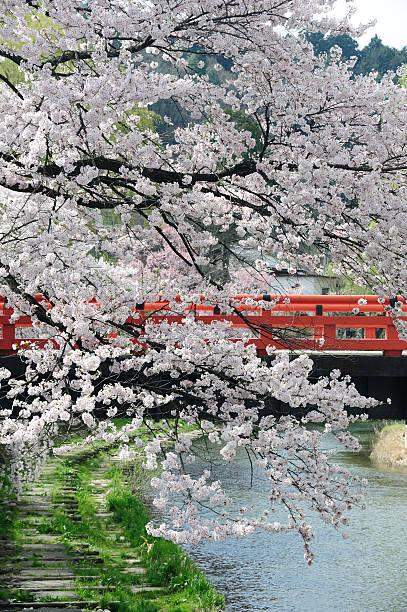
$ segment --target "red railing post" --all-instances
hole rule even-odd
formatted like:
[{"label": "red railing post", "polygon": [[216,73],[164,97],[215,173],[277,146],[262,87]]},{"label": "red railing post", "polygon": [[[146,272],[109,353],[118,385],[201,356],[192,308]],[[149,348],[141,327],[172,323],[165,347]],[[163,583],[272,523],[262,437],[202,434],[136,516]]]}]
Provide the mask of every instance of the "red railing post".
[{"label": "red railing post", "polygon": [[324,328],[322,325],[318,324],[317,323],[314,327],[314,340],[318,342],[319,341],[324,338]]},{"label": "red railing post", "polygon": [[15,344],[15,324],[7,323],[2,324],[2,351],[5,351],[10,354],[16,352],[13,348],[13,344]]},{"label": "red railing post", "polygon": [[[388,316],[389,322],[386,328],[386,340],[399,340],[398,334],[396,328],[393,323],[393,320],[389,317]],[[402,350],[386,349],[382,352],[384,356],[402,356]]]},{"label": "red railing post", "polygon": [[336,339],[336,325],[331,323],[327,324],[324,324],[323,329],[323,336],[325,341],[324,346],[325,348],[326,343],[330,341],[335,341]]},{"label": "red railing post", "polygon": [[364,329],[364,338],[367,339],[371,339],[375,340],[376,338],[376,328],[374,327],[367,327],[365,328]]}]

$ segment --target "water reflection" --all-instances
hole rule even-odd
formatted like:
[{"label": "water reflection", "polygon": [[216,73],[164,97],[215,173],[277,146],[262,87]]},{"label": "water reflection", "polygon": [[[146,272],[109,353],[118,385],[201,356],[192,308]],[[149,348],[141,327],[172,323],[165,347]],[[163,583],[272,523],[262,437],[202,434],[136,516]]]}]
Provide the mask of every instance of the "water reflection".
[{"label": "water reflection", "polygon": [[[402,471],[383,470],[371,464],[369,456],[374,426],[370,422],[354,425],[352,432],[359,436],[363,446],[362,451],[356,454],[344,452],[337,453],[337,461],[357,475],[369,479],[370,491],[367,510],[354,509],[349,540],[343,540],[337,532],[316,525],[316,540],[313,546],[317,561],[310,568],[304,564],[301,541],[296,534],[268,535],[260,532],[243,539],[214,543],[204,542],[188,552],[227,598],[226,612],[255,612],[259,611],[278,612],[401,612],[407,610],[407,584],[404,579],[407,568],[407,530],[405,516],[407,505],[407,473]],[[256,480],[250,488],[250,478],[242,456],[240,461],[228,466],[225,475],[230,495],[241,503],[262,505],[262,484]]]}]

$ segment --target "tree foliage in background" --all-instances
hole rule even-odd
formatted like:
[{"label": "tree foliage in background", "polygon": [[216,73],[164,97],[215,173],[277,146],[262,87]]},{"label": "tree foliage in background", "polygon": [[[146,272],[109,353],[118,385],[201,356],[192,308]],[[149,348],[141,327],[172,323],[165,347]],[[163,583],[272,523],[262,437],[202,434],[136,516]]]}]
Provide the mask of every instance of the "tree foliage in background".
[{"label": "tree foliage in background", "polygon": [[[268,533],[295,531],[303,538],[306,562],[312,563],[310,514],[341,530],[348,522],[347,510],[361,502],[363,485],[333,464],[324,437],[332,431],[347,450],[359,447],[346,428],[352,420],[345,410],[348,405],[362,410],[371,404],[339,372],[310,383],[311,358],[270,351],[268,364],[224,321],[208,326],[184,309],[202,293],[225,313],[236,313],[237,302],[230,297],[230,278],[218,272],[222,237],[232,233],[237,246],[230,258],[249,249],[258,253],[255,267],[261,284],[265,257],[274,257],[280,269],[320,271],[328,257],[356,280],[383,294],[407,294],[406,251],[406,92],[389,77],[354,75],[352,62],[342,61],[337,49],[318,57],[302,31],[349,38],[359,33],[330,17],[331,0],[89,0],[85,2],[3,0],[0,54],[14,74],[3,72],[0,87],[0,287],[14,318],[28,314],[41,334],[49,339],[45,348],[20,348],[26,374],[16,380],[4,367],[0,371],[6,401],[0,412],[0,446],[5,468],[17,488],[34,475],[61,428],[85,424],[91,439],[120,440],[122,457],[133,457],[127,441],[144,423],[152,434],[148,442],[135,438],[145,455],[145,470],[161,468],[152,480],[156,508],[166,511],[167,522],[150,524],[149,531],[179,543],[246,535],[259,528]],[[262,508],[233,507],[220,482],[194,466],[194,447],[178,428],[180,418],[200,427],[219,452],[219,461],[232,462],[237,453],[245,453],[256,478],[262,478],[268,499]],[[158,294],[169,301],[170,311],[183,317],[178,324],[156,324],[133,309]],[[288,404],[299,417],[263,413],[270,397]],[[172,432],[166,435],[149,417],[157,411],[172,418]],[[130,425],[117,432],[110,419],[119,413],[133,417]],[[274,331],[259,323],[251,328],[255,338],[269,337]],[[163,122],[156,127],[147,108],[161,113]],[[200,507],[213,510],[212,518],[200,516]],[[160,110],[168,105],[175,111],[171,117]],[[208,78],[207,67],[223,78]],[[205,59],[190,60],[194,52]]]},{"label": "tree foliage in background", "polygon": [[352,72],[356,74],[361,74],[366,75],[372,72],[376,72],[379,79],[383,77],[386,72],[391,71],[396,72],[402,65],[407,63],[407,47],[400,50],[383,44],[380,38],[376,34],[363,49],[359,49],[358,41],[347,34],[333,35],[334,34],[325,35],[320,32],[310,33],[306,32],[306,38],[312,43],[315,53],[319,55],[323,53],[329,54],[331,48],[338,45],[342,50],[343,58],[348,60],[353,57],[358,58]]}]

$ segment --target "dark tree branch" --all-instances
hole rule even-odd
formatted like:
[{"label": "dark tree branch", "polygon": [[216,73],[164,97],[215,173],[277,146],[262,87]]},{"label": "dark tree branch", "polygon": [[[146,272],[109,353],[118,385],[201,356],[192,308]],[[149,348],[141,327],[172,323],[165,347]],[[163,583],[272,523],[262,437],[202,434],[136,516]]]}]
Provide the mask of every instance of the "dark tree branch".
[{"label": "dark tree branch", "polygon": [[24,100],[24,98],[20,91],[15,87],[7,77],[1,74],[0,75],[0,80],[1,80],[17,95],[20,99]]}]

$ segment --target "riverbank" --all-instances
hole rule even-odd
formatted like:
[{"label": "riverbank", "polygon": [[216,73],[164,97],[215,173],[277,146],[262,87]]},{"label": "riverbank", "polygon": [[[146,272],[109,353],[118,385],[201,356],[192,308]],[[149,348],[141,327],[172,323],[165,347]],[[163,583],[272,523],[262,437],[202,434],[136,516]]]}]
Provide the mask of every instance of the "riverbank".
[{"label": "riverbank", "polygon": [[[149,517],[146,502],[147,479],[140,462],[122,463],[117,456],[117,448],[105,444],[98,447],[85,447],[62,459],[54,458],[48,462],[40,478],[14,506],[2,531],[0,566],[0,609],[14,609],[17,602],[23,607],[42,602],[46,608],[56,602],[82,609],[98,608],[129,612],[214,612],[222,609],[223,597],[217,592],[204,575],[179,547],[169,542],[149,536],[144,529]],[[2,501],[4,507],[14,502],[10,499]]]},{"label": "riverbank", "polygon": [[383,466],[398,468],[407,468],[407,450],[405,447],[405,427],[404,423],[394,423],[385,426],[379,431],[373,443],[372,450],[370,457],[373,463]]}]

